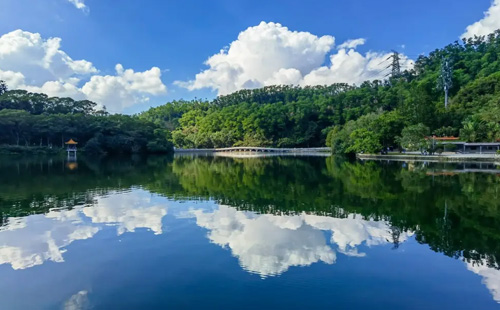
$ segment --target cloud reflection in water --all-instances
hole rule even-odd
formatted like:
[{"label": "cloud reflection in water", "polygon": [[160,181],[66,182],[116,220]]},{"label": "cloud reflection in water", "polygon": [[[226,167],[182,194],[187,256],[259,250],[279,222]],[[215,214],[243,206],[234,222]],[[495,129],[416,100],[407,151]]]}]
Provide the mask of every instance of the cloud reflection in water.
[{"label": "cloud reflection in water", "polygon": [[[211,212],[200,210],[191,211],[196,220],[198,225],[209,230],[208,237],[210,241],[223,247],[228,247],[244,269],[264,277],[279,275],[293,266],[306,266],[319,262],[333,264],[336,260],[336,253],[332,245],[336,245],[338,253],[351,256],[364,256],[364,253],[359,253],[358,246],[364,243],[369,246],[390,243],[392,237],[389,223],[382,221],[363,220],[360,216],[351,215],[346,218],[334,218],[325,216],[309,215],[304,213],[299,215],[275,215],[265,214],[261,215],[250,212],[239,211],[227,206],[220,206],[218,210]],[[399,242],[403,242],[413,234],[406,232],[399,235]],[[331,245],[328,245],[324,231],[332,232]]]},{"label": "cloud reflection in water", "polygon": [[8,224],[0,229],[0,264],[10,264],[13,269],[24,269],[42,264],[46,261],[64,262],[63,254],[66,247],[76,240],[82,240],[91,238],[104,226],[116,226],[118,235],[128,232],[134,232],[136,228],[148,228],[156,234],[162,234],[162,219],[167,213],[167,206],[152,205],[149,193],[142,191],[135,191],[123,193],[111,193],[107,196],[97,197],[93,206],[80,206],[70,210],[53,210],[45,214],[32,215],[21,218],[10,218]]},{"label": "cloud reflection in water", "polygon": [[[280,275],[295,266],[308,266],[320,262],[331,264],[336,262],[337,254],[360,257],[366,256],[361,248],[392,243],[394,236],[389,222],[363,219],[360,215],[351,214],[345,218],[337,218],[310,214],[284,215],[258,214],[222,205],[215,209],[189,209],[185,206],[174,210],[179,221],[187,217],[195,217],[197,225],[208,230],[207,238],[213,243],[230,250],[233,256],[237,258],[242,268],[263,278]],[[141,228],[147,228],[155,234],[163,234],[162,221],[168,210],[166,203],[155,204],[150,193],[142,190],[136,190],[129,192],[113,192],[108,195],[96,197],[92,206],[79,206],[69,210],[52,210],[46,214],[32,215],[20,218],[9,218],[7,225],[0,228],[0,264],[9,264],[15,271],[40,265],[47,261],[64,262],[64,255],[67,246],[77,240],[90,239],[106,226],[114,226],[118,235]],[[467,269],[481,276],[484,284],[490,291],[495,301],[500,302],[500,271],[483,265],[467,263]],[[399,232],[398,243],[403,243],[412,236],[413,232]]]}]

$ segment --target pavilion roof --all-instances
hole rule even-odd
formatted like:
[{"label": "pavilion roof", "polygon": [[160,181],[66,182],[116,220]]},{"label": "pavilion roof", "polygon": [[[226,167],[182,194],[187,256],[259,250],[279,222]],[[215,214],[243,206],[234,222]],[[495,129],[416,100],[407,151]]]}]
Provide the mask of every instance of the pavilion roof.
[{"label": "pavilion roof", "polygon": [[78,142],[76,142],[72,139],[68,140],[70,141],[65,142],[65,144],[74,145],[78,144]]}]

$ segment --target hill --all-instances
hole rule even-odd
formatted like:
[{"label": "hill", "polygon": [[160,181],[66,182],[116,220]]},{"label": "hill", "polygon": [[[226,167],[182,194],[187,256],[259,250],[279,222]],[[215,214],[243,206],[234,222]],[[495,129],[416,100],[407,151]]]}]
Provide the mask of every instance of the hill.
[{"label": "hill", "polygon": [[[423,137],[428,134],[461,136],[466,141],[494,141],[500,138],[500,30],[486,37],[477,37],[454,43],[418,58],[413,69],[384,81],[368,81],[358,86],[343,84],[324,86],[273,86],[249,90],[242,90],[226,96],[221,96],[211,101],[175,101],[149,110],[140,114],[140,118],[148,120],[172,131],[172,140],[176,147],[203,148],[237,146],[309,147],[331,145],[336,153],[363,152],[374,152],[383,147],[412,147],[408,141],[420,141],[424,143]],[[450,64],[451,82],[449,106],[445,109],[442,82],[443,64],[446,60]]]}]

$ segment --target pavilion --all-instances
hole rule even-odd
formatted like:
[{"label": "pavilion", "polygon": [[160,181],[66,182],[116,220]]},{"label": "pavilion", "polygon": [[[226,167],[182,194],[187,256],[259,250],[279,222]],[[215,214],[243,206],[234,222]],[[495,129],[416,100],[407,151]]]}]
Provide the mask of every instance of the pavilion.
[{"label": "pavilion", "polygon": [[67,146],[66,151],[67,149],[68,158],[74,156],[72,157],[76,157],[77,147],[78,142],[77,142],[72,139],[68,140],[70,141],[65,142],[66,146]]}]

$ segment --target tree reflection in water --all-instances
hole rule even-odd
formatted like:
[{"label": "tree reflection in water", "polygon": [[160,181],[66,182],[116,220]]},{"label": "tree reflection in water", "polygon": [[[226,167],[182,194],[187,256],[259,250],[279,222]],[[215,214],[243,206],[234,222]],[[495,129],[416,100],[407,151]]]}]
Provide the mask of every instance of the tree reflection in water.
[{"label": "tree reflection in water", "polygon": [[80,159],[78,169],[69,170],[63,161],[40,159],[0,161],[0,225],[0,263],[7,263],[17,270],[41,264],[45,261],[64,261],[64,248],[76,240],[92,238],[105,225],[117,226],[117,235],[143,227],[158,235],[163,232],[162,219],[167,213],[167,204],[155,205],[149,199],[151,193],[174,200],[214,200],[220,207],[216,210],[185,209],[185,214],[194,217],[198,225],[207,229],[210,242],[230,249],[243,268],[264,277],[281,274],[293,266],[306,266],[317,262],[334,263],[338,254],[353,256],[365,256],[360,247],[392,243],[395,250],[411,236],[435,251],[465,261],[468,269],[482,276],[496,300],[500,301],[499,255],[500,251],[500,179],[494,167],[487,167],[486,173],[468,173],[462,165],[409,163],[353,162],[337,158],[310,157],[298,158],[284,157],[236,159],[213,157],[151,157],[147,158],[117,158],[94,160]]}]

